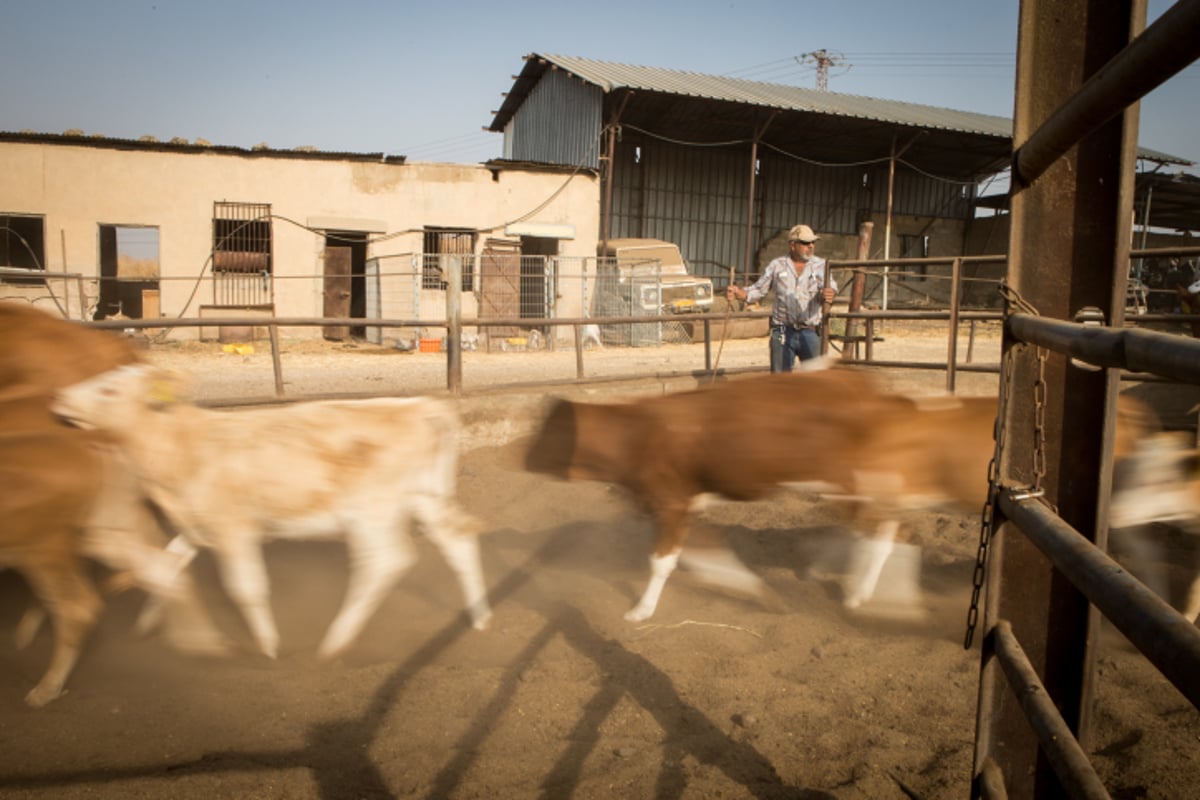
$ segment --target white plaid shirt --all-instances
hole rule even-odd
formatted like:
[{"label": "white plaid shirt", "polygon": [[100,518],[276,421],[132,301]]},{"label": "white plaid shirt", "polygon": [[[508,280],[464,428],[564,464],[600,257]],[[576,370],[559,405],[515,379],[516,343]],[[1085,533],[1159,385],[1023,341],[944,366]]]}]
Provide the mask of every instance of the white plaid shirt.
[{"label": "white plaid shirt", "polygon": [[[772,260],[757,281],[746,289],[746,303],[759,302],[772,288],[776,295],[770,319],[771,326],[818,327],[822,320],[822,291],[825,279],[826,261],[818,256],[810,258],[798,275],[789,256],[785,255]],[[831,275],[829,286],[836,290],[837,286]]]}]

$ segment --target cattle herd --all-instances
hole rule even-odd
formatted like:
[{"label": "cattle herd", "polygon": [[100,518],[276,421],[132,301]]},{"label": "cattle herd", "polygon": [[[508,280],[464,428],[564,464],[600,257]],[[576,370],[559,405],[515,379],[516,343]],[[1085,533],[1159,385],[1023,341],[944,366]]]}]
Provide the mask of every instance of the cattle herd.
[{"label": "cattle herd", "polygon": [[[0,563],[23,574],[34,598],[16,629],[17,646],[29,644],[48,615],[55,640],[49,667],[25,700],[38,707],[60,697],[107,592],[135,589],[147,595],[139,628],[161,627],[168,642],[184,652],[227,652],[232,645],[211,621],[196,590],[190,562],[201,548],[212,553],[223,588],[242,615],[261,653],[274,658],[280,639],[272,616],[263,544],[274,539],[337,539],[348,549],[349,580],[342,605],[318,649],[325,658],[348,648],[389,591],[415,561],[414,530],[434,544],[457,576],[471,624],[482,629],[491,618],[477,535],[488,527],[461,508],[455,495],[460,425],[452,400],[424,398],[313,402],[254,410],[213,411],[188,402],[186,379],[143,363],[127,340],[14,303],[0,303],[0,507]],[[648,586],[625,618],[636,622],[650,618],[680,557],[709,581],[754,590],[758,579],[728,551],[690,561],[683,549],[699,505],[709,500],[749,501],[795,487],[819,492],[845,508],[844,520],[859,542],[842,598],[848,609],[867,605],[877,590],[887,561],[903,538],[905,511],[950,504],[975,512],[985,502],[997,404],[996,398],[915,398],[888,392],[863,370],[828,368],[723,381],[701,389],[623,403],[554,402],[526,450],[525,469],[560,477],[607,482],[625,488],[656,523]],[[1200,502],[1194,445],[1159,431],[1151,412],[1123,395],[1118,417],[1112,524],[1134,528],[1166,519],[1191,525]],[[920,611],[919,577],[910,573],[896,589],[915,613]],[[1185,609],[1193,620],[1200,609],[1200,582]]]}]

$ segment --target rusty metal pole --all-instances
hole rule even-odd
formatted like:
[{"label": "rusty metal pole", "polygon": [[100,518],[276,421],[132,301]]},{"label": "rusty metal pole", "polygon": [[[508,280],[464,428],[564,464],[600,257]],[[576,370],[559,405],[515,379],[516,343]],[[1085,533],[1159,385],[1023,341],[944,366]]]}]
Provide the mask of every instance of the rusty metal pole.
[{"label": "rusty metal pole", "polygon": [[462,258],[448,258],[447,263],[446,279],[447,277],[446,301],[447,325],[446,329],[447,387],[452,394],[459,395],[462,390],[462,353],[461,349],[462,331],[461,305],[462,289]]},{"label": "rusty metal pole", "polygon": [[608,128],[606,136],[607,141],[605,151],[601,156],[603,175],[603,207],[602,211],[600,253],[604,253],[608,241],[611,237],[614,160],[616,141],[616,124],[612,123]]},{"label": "rusty metal pole", "polygon": [[[743,269],[747,279],[751,272],[751,264],[753,237],[754,203],[756,187],[756,170],[758,141],[757,135],[751,144],[747,200],[747,210],[744,249]],[[736,283],[736,267],[731,267],[731,284]]]},{"label": "rusty metal pole", "polygon": [[885,311],[889,309],[889,276],[890,266],[886,263],[890,257],[890,245],[892,237],[892,226],[895,176],[895,166],[897,157],[895,140],[893,136],[889,167],[885,227],[885,235],[883,255],[885,263],[883,268],[882,287],[881,309]]},{"label": "rusty metal pole", "polygon": [[946,389],[951,394],[955,393],[956,383],[957,343],[959,319],[961,284],[961,259],[955,258],[952,263],[951,279],[949,333],[947,360]]},{"label": "rusty metal pole", "polygon": [[[1116,0],[1099,13],[1091,0],[1023,0],[1019,18],[1008,285],[1042,317],[1069,321],[1084,307],[1097,307],[1109,325],[1121,326],[1130,249],[1137,124],[1136,104],[1098,126],[1064,125],[1057,111],[1070,105],[1088,79],[1131,42],[1144,25],[1147,0]],[[1063,719],[1087,750],[1097,618],[1086,599],[1051,564],[1029,539],[1008,522],[993,537],[988,563],[985,627],[973,776],[976,793],[988,760],[1000,766],[1010,796],[1036,799],[1063,796],[1066,790],[1055,774],[988,644],[999,623],[1007,620]],[[1007,434],[996,478],[1008,488],[1041,484],[1045,500],[1076,530],[1103,548],[1107,531],[1104,525],[1118,378],[1116,370],[1091,371],[1073,366],[1067,356],[1021,344],[1008,324],[1004,333],[1001,389],[1006,395],[999,423]],[[1035,158],[1018,158],[1028,143],[1043,141],[1042,129],[1053,125],[1054,147],[1032,149]]]},{"label": "rusty metal pole", "polygon": [[[751,273],[751,259],[753,254],[755,201],[758,167],[758,145],[764,133],[779,112],[771,113],[763,125],[754,132],[750,153],[745,244],[743,266],[747,280]],[[735,269],[731,269],[731,281],[737,280]]]},{"label": "rusty metal pole", "polygon": [[613,183],[614,182],[617,134],[622,113],[632,94],[628,91],[623,97],[618,107],[614,110],[606,131],[606,143],[604,152],[600,154],[603,188],[603,203],[601,223],[601,238],[599,255],[604,253],[612,232]]},{"label": "rusty metal pole", "polygon": [[[865,273],[862,267],[854,268],[848,311],[853,313],[861,310],[865,289]],[[870,254],[870,247],[874,223],[868,220],[860,223],[859,229],[856,260],[861,261],[869,260]],[[846,345],[853,341],[853,357],[858,358],[858,348],[857,337],[859,320],[849,317],[846,322],[843,357],[847,354]]]},{"label": "rusty metal pole", "polygon": [[577,379],[582,379],[585,377],[583,353],[583,347],[582,326],[578,324],[572,325],[574,336],[574,342],[576,361],[576,375]]},{"label": "rusty metal pole", "polygon": [[283,397],[285,393],[284,382],[282,372],[278,326],[274,324],[268,325],[268,334],[271,350],[275,392],[277,397]]}]

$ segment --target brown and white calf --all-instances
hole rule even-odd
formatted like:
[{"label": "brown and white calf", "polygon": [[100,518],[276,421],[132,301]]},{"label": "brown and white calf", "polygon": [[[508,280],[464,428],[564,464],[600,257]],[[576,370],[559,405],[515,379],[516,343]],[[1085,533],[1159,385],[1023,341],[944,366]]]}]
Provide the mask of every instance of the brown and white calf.
[{"label": "brown and white calf", "polygon": [[[59,696],[78,658],[84,640],[100,610],[100,599],[81,562],[81,535],[102,480],[98,456],[75,432],[47,423],[21,431],[4,425],[8,403],[0,402],[0,510],[5,522],[0,527],[0,565],[16,569],[27,580],[35,597],[53,618],[55,640],[49,667],[38,684],[26,696],[26,703],[39,707]],[[27,615],[18,627],[17,644],[23,646],[33,638],[40,614]]]},{"label": "brown and white calf", "polygon": [[[163,549],[166,540],[152,515],[107,446],[97,435],[64,426],[49,410],[54,390],[138,358],[128,340],[47,314],[23,303],[0,302],[0,516],[0,567],[12,567],[26,579],[36,600],[20,621],[15,637],[19,647],[33,640],[47,612],[52,620],[54,641],[50,664],[38,684],[25,697],[30,705],[41,706],[60,695],[101,607],[100,599],[86,569],[85,559],[93,559],[133,578],[133,582],[149,589],[155,575],[175,562]],[[187,575],[175,581],[175,592],[167,608],[167,637],[182,650],[212,652],[221,646],[220,636],[200,607]]]},{"label": "brown and white calf", "polygon": [[350,552],[350,579],[344,602],[319,648],[323,657],[335,656],[352,642],[392,586],[416,559],[409,526],[416,522],[445,557],[459,579],[473,624],[482,629],[490,618],[476,535],[482,526],[455,502],[459,420],[450,404],[429,398],[315,402],[242,411],[212,411],[178,400],[178,383],[161,369],[129,365],[60,391],[53,410],[68,420],[106,432],[132,466],[139,485],[175,528],[193,546],[212,549],[224,586],[241,611],[262,653],[275,657],[280,640],[269,605],[269,587],[261,550],[265,540],[342,539]]},{"label": "brown and white calf", "polygon": [[564,478],[606,481],[627,488],[656,521],[656,538],[648,587],[625,618],[640,622],[653,614],[666,581],[677,566],[698,497],[710,493],[732,501],[756,500],[789,485],[806,485],[855,502],[851,527],[864,539],[843,601],[853,609],[872,598],[884,565],[893,550],[904,511],[950,504],[973,512],[982,508],[988,494],[987,468],[994,449],[993,435],[997,398],[912,398],[884,392],[872,377],[858,370],[833,369],[748,377],[692,391],[625,403],[595,404],[556,400],[526,454],[526,468]]}]

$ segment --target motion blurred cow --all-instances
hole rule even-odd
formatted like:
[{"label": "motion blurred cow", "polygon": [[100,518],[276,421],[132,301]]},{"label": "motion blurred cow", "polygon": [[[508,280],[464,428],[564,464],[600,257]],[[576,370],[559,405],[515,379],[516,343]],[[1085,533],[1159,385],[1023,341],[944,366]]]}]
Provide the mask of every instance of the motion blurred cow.
[{"label": "motion blurred cow", "polygon": [[[1120,479],[1110,501],[1111,528],[1122,535],[1118,543],[1129,552],[1135,573],[1154,591],[1169,601],[1171,594],[1167,573],[1168,559],[1163,552],[1160,539],[1150,527],[1159,523],[1176,527],[1189,536],[1200,536],[1200,452],[1192,436],[1176,431],[1158,433],[1146,439],[1133,455],[1119,466]],[[1180,611],[1189,621],[1196,622],[1200,616],[1200,572],[1192,570]]]},{"label": "motion blurred cow", "polygon": [[[165,538],[124,471],[115,463],[111,448],[100,436],[66,427],[48,411],[54,390],[105,370],[136,361],[137,355],[127,340],[60,319],[23,304],[0,302],[0,515],[0,564],[14,568],[26,578],[39,604],[30,608],[18,626],[16,640],[21,647],[32,641],[47,611],[54,626],[55,645],[48,670],[26,699],[30,705],[41,706],[60,695],[100,608],[100,599],[85,569],[83,558],[98,560],[144,586],[163,565]],[[179,601],[170,606],[172,643],[185,649],[209,651],[220,647],[220,636],[198,607],[186,575],[176,582]]]},{"label": "motion blurred cow", "polygon": [[[850,369],[829,369],[748,378],[688,392],[610,405],[556,401],[527,452],[526,468],[564,478],[607,481],[626,487],[655,520],[657,530],[649,585],[625,619],[641,622],[653,614],[666,581],[678,563],[697,499],[709,493],[734,501],[757,500],[782,487],[804,485],[854,502],[851,528],[862,537],[844,599],[845,606],[856,609],[874,596],[883,567],[894,548],[903,512],[949,504],[973,511],[982,508],[988,492],[987,467],[994,448],[993,435],[997,398],[912,398],[884,392],[868,374]],[[916,600],[916,587],[908,587],[908,597]]]},{"label": "motion blurred cow", "polygon": [[[1176,284],[1175,288],[1182,313],[1189,314],[1200,314],[1200,279],[1190,284],[1182,282]],[[1191,335],[1195,338],[1200,338],[1200,320],[1191,320],[1189,324]]]},{"label": "motion blurred cow", "polygon": [[458,506],[455,495],[459,421],[451,405],[429,398],[315,402],[234,412],[206,410],[181,400],[176,378],[148,366],[125,366],[60,391],[53,410],[68,420],[109,434],[133,467],[139,485],[188,543],[213,550],[224,585],[243,614],[262,653],[274,658],[280,641],[272,614],[261,545],[271,539],[344,539],[350,554],[350,579],[345,600],[319,648],[326,658],[342,652],[354,639],[387,592],[416,559],[408,527],[415,522],[442,553],[458,577],[473,624],[482,629],[490,619],[476,536],[482,526]]}]

